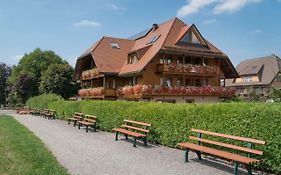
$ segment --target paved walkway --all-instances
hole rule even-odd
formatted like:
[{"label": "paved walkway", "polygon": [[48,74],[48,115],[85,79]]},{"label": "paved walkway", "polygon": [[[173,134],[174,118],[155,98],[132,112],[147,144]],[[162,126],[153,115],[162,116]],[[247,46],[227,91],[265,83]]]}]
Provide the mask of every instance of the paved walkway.
[{"label": "paved walkway", "polygon": [[[79,130],[71,125],[67,125],[67,121],[55,120],[48,120],[40,117],[36,117],[28,115],[24,115],[20,116],[11,111],[0,111],[0,114],[10,114],[17,120],[24,125],[43,141],[60,162],[68,171],[72,175],[123,175],[175,175],[223,175],[232,174],[233,169],[231,164],[226,164],[210,158],[206,158],[202,161],[198,161],[195,154],[191,153],[191,161],[187,163],[184,162],[184,151],[156,145],[149,144],[147,147],[143,147],[140,142],[135,149],[132,145],[132,142],[121,139],[116,142],[114,133],[105,132],[91,132],[86,133],[84,129]],[[239,174],[247,174],[241,171]]]}]

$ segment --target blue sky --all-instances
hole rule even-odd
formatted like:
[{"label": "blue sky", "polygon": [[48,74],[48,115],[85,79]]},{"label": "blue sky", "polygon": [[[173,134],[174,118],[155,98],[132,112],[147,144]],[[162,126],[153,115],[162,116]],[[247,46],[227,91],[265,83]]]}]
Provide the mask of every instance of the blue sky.
[{"label": "blue sky", "polygon": [[73,67],[77,57],[96,41],[103,36],[123,37],[126,38],[149,27],[154,23],[161,23],[176,16],[186,23],[189,24],[195,23],[203,36],[228,55],[235,66],[243,59],[269,55],[274,53],[281,56],[281,0],[167,0],[77,0],[2,0],[0,3],[0,62],[8,63],[9,65],[16,64],[24,53],[28,53],[38,47],[44,50],[52,50],[68,61]]}]

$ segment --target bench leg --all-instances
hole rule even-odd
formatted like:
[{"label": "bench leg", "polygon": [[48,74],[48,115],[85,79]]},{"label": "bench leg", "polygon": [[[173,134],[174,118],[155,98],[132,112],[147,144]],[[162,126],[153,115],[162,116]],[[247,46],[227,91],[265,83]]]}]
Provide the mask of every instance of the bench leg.
[{"label": "bench leg", "polygon": [[115,139],[117,142],[118,138],[118,132],[116,130],[116,135]]},{"label": "bench leg", "polygon": [[73,126],[74,124],[74,128],[76,125],[76,122],[75,120]]},{"label": "bench leg", "polygon": [[185,162],[188,162],[188,159],[189,149],[186,149],[185,158]]},{"label": "bench leg", "polygon": [[128,140],[128,135],[126,134],[124,134],[126,140]]},{"label": "bench leg", "polygon": [[136,147],[136,140],[137,138],[135,136],[134,140],[133,147]]},{"label": "bench leg", "polygon": [[88,132],[88,125],[86,125],[86,132]]},{"label": "bench leg", "polygon": [[202,160],[201,153],[200,151],[196,151],[196,153],[198,157],[199,160]]},{"label": "bench leg", "polygon": [[143,139],[143,141],[145,146],[147,146],[147,140],[145,136]]},{"label": "bench leg", "polygon": [[94,123],[93,127],[95,132],[97,132],[96,127],[96,123]]},{"label": "bench leg", "polygon": [[247,169],[249,175],[252,175],[252,168],[250,164],[248,165],[246,165],[246,169]]},{"label": "bench leg", "polygon": [[80,129],[81,125],[82,124],[78,123],[78,129]]},{"label": "bench leg", "polygon": [[236,161],[234,161],[234,173],[232,174],[237,175],[238,175],[238,162]]},{"label": "bench leg", "polygon": [[68,126],[70,124],[70,120],[68,120]]}]

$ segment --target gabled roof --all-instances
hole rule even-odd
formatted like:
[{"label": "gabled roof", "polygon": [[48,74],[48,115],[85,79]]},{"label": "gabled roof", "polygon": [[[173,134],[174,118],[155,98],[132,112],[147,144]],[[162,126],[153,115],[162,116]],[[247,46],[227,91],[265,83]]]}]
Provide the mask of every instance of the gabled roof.
[{"label": "gabled roof", "polygon": [[253,82],[244,82],[234,83],[234,79],[230,79],[226,80],[226,86],[236,86],[257,85],[267,85],[271,84],[274,79],[280,72],[281,59],[277,56],[273,54],[273,55],[258,58],[245,60],[238,64],[236,68],[237,72],[239,73],[240,77],[252,75],[257,75],[261,76],[260,80],[262,81],[257,82],[251,81]]},{"label": "gabled roof", "polygon": [[[217,58],[223,59],[222,63],[223,67],[227,68],[225,71],[225,76],[229,78],[236,77],[238,75],[229,59],[228,60],[227,56],[205,39],[203,37],[199,32],[195,25],[188,26],[176,17],[170,20],[158,25],[154,25],[153,27],[142,32],[138,34],[134,37],[129,39],[124,39],[108,37],[104,37],[96,43],[90,48],[85,51],[78,59],[76,64],[79,68],[79,60],[91,55],[97,67],[100,72],[111,73],[117,73],[120,75],[124,75],[142,71],[147,64],[153,59],[155,55],[161,51],[166,52],[164,51],[175,49],[179,50],[180,48],[183,53],[195,53],[202,56],[211,54]],[[177,41],[189,30],[193,29],[197,31],[206,44],[206,47],[200,48],[202,47],[183,46],[177,45]],[[128,53],[141,52],[138,62],[133,64],[127,64]],[[110,42],[115,42],[120,45],[120,49],[112,49],[110,46]],[[158,37],[154,43],[148,44],[148,42],[154,37]],[[81,73],[80,69],[75,71],[76,75],[77,74]]]}]

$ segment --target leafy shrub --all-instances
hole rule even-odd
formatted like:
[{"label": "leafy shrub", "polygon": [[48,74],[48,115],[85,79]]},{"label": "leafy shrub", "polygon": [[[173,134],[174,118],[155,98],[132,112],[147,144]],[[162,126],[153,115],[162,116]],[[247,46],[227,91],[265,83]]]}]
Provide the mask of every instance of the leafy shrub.
[{"label": "leafy shrub", "polygon": [[62,97],[59,96],[55,94],[44,94],[34,97],[28,99],[26,103],[26,106],[30,108],[44,109],[48,108],[48,104],[51,102],[58,101],[58,100],[62,100]]},{"label": "leafy shrub", "polygon": [[148,139],[152,142],[172,147],[175,147],[178,142],[187,141],[190,134],[195,134],[190,132],[191,128],[196,128],[211,131],[234,135],[259,139],[266,141],[266,145],[254,147],[264,151],[264,155],[255,157],[262,160],[261,164],[256,166],[261,169],[277,172],[281,172],[281,136],[280,132],[281,128],[281,105],[277,103],[272,104],[258,103],[232,103],[210,104],[163,104],[144,102],[105,101],[78,101],[74,102],[66,101],[57,101],[49,104],[49,107],[57,111],[57,114],[62,118],[71,117],[72,112],[77,111],[98,116],[98,126],[101,130],[112,131],[112,127],[119,127],[123,119],[128,119],[147,122],[152,124],[151,131]]}]

